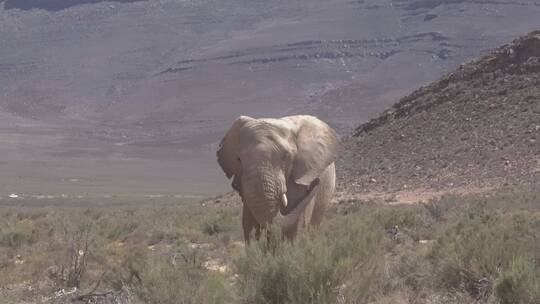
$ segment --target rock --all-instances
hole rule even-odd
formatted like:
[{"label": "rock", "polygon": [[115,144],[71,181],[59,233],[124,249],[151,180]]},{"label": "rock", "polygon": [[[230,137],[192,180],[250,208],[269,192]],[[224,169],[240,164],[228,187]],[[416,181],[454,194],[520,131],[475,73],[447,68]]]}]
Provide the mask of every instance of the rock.
[{"label": "rock", "polygon": [[[344,141],[345,151],[337,162],[340,184],[349,191],[393,191],[405,189],[404,184],[410,189],[430,187],[450,188],[473,183],[481,187],[498,187],[505,181],[524,186],[533,185],[538,182],[538,175],[533,171],[537,168],[538,150],[538,139],[536,135],[540,130],[538,115],[540,111],[540,85],[540,42],[537,31],[516,40],[495,50],[488,55],[466,63],[459,69],[426,86],[422,87],[401,99],[379,116],[359,126],[353,135]],[[513,156],[507,163],[499,160],[502,153]],[[364,181],[360,186],[355,185],[354,181]],[[509,59],[510,53],[515,58]]]},{"label": "rock", "polygon": [[215,272],[225,273],[229,271],[229,267],[221,262],[215,259],[209,259],[203,263],[203,267],[211,271],[217,271]]}]

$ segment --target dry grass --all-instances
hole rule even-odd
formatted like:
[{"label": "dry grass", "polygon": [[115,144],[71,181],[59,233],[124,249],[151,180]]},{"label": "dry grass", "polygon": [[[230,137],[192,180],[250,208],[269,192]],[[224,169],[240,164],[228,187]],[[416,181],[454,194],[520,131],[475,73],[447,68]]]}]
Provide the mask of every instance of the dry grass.
[{"label": "dry grass", "polygon": [[388,206],[372,202],[344,201],[328,211],[328,219],[320,228],[304,234],[293,244],[274,239],[271,244],[261,242],[245,250],[241,250],[240,208],[219,204],[187,204],[171,207],[145,207],[126,209],[31,209],[13,208],[0,210],[0,298],[7,303],[37,302],[63,288],[79,287],[78,294],[127,289],[132,291],[132,303],[421,303],[538,303],[540,299],[540,204],[538,191],[508,190],[487,195],[449,196],[425,204]]}]

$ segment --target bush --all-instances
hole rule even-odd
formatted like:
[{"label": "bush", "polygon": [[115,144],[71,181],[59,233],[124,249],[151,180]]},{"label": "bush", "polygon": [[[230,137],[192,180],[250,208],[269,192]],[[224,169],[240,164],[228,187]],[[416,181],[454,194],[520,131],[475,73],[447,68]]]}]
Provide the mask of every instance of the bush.
[{"label": "bush", "polygon": [[31,232],[26,231],[24,230],[14,229],[10,231],[2,231],[0,237],[0,245],[8,247],[17,248],[21,247],[25,245],[31,244],[33,240]]},{"label": "bush", "polygon": [[391,231],[394,229],[404,236],[409,237],[416,241],[423,239],[430,239],[433,232],[432,225],[433,225],[433,221],[428,212],[422,207],[418,205],[412,206],[402,206],[380,207],[374,211],[372,216],[375,222],[387,231]]},{"label": "bush", "polygon": [[103,228],[105,231],[105,235],[107,239],[112,240],[121,240],[125,239],[128,235],[132,233],[139,227],[140,223],[140,218],[133,216],[127,216],[117,211],[116,216],[114,221],[108,220],[107,222],[103,221],[104,223],[108,224],[108,229],[106,230]]},{"label": "bush", "polygon": [[512,260],[508,268],[505,269],[497,283],[496,289],[496,293],[502,304],[511,304],[518,303],[529,304],[540,303],[540,268],[532,257],[518,256]]},{"label": "bush", "polygon": [[30,245],[35,241],[36,235],[36,231],[28,220],[20,220],[15,217],[12,217],[5,220],[0,227],[0,246],[12,248],[19,248],[25,245]]},{"label": "bush", "polygon": [[131,280],[132,288],[135,292],[145,303],[154,304],[185,304],[206,303],[210,304],[215,303],[233,303],[233,294],[230,289],[230,285],[221,274],[207,271],[202,265],[202,261],[195,255],[181,259],[175,260],[162,256],[154,256],[143,254],[140,252],[130,257],[134,260],[125,264],[129,266],[129,271],[130,275],[136,274],[136,280]]},{"label": "bush", "polygon": [[236,218],[224,212],[220,212],[214,216],[207,218],[202,224],[202,230],[205,234],[209,235],[213,235],[225,232],[230,231],[235,227]]},{"label": "bush", "polygon": [[[530,213],[506,214],[501,214],[493,212],[479,212],[470,214],[445,231],[436,241],[431,252],[430,257],[434,264],[440,268],[439,279],[444,288],[451,289],[465,290],[477,298],[487,299],[491,294],[494,283],[500,280],[497,295],[505,297],[513,295],[508,295],[508,290],[515,290],[520,286],[532,284],[528,278],[534,278],[538,279],[537,274],[526,274],[520,271],[524,257],[534,255],[539,239],[538,223]],[[515,302],[511,303],[529,303],[527,302]]]},{"label": "bush", "polygon": [[382,232],[370,225],[368,220],[357,215],[337,217],[319,229],[300,235],[294,243],[276,240],[280,234],[279,230],[273,229],[270,240],[263,240],[248,247],[245,254],[236,258],[234,262],[239,275],[239,285],[242,295],[248,302],[263,303],[335,303],[339,297],[344,303],[358,303],[366,300],[372,284],[381,272],[384,260],[382,252]]},{"label": "bush", "polygon": [[56,261],[59,268],[59,274],[57,284],[67,288],[75,287],[80,288],[82,279],[86,273],[88,264],[88,260],[96,246],[95,243],[94,226],[84,218],[79,218],[75,219],[69,219],[61,223],[62,232],[60,245],[64,252],[57,257]]}]

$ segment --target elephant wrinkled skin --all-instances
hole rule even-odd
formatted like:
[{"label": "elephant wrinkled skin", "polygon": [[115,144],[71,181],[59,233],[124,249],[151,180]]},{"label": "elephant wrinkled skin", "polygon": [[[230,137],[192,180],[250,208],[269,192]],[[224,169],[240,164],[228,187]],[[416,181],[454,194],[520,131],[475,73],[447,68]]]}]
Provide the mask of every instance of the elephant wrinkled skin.
[{"label": "elephant wrinkled skin", "polygon": [[304,115],[296,115],[277,119],[269,118],[256,119],[241,115],[234,123],[222,140],[217,154],[218,162],[228,178],[232,180],[232,187],[240,194],[243,204],[242,221],[245,241],[249,242],[251,233],[255,230],[255,238],[259,238],[261,232],[268,224],[277,223],[287,238],[293,239],[299,231],[310,225],[320,225],[324,212],[334,193],[335,187],[335,167],[334,163],[340,148],[340,141],[335,131],[325,123],[314,116]]}]

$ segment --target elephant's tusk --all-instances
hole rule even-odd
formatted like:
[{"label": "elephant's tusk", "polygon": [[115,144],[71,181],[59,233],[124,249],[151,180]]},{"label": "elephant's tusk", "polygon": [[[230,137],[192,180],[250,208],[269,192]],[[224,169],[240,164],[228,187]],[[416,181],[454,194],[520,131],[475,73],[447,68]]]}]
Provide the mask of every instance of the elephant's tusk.
[{"label": "elephant's tusk", "polygon": [[313,199],[318,192],[319,184],[319,180],[318,178],[312,183],[310,191],[306,197],[302,199],[302,201],[292,210],[286,215],[283,215],[279,210],[274,220],[275,224],[276,223],[283,228],[281,229],[287,230],[291,228],[298,220],[302,213]]},{"label": "elephant's tusk", "polygon": [[285,193],[283,193],[282,196],[282,201],[284,209],[286,206],[287,208],[288,201],[287,197]]}]

